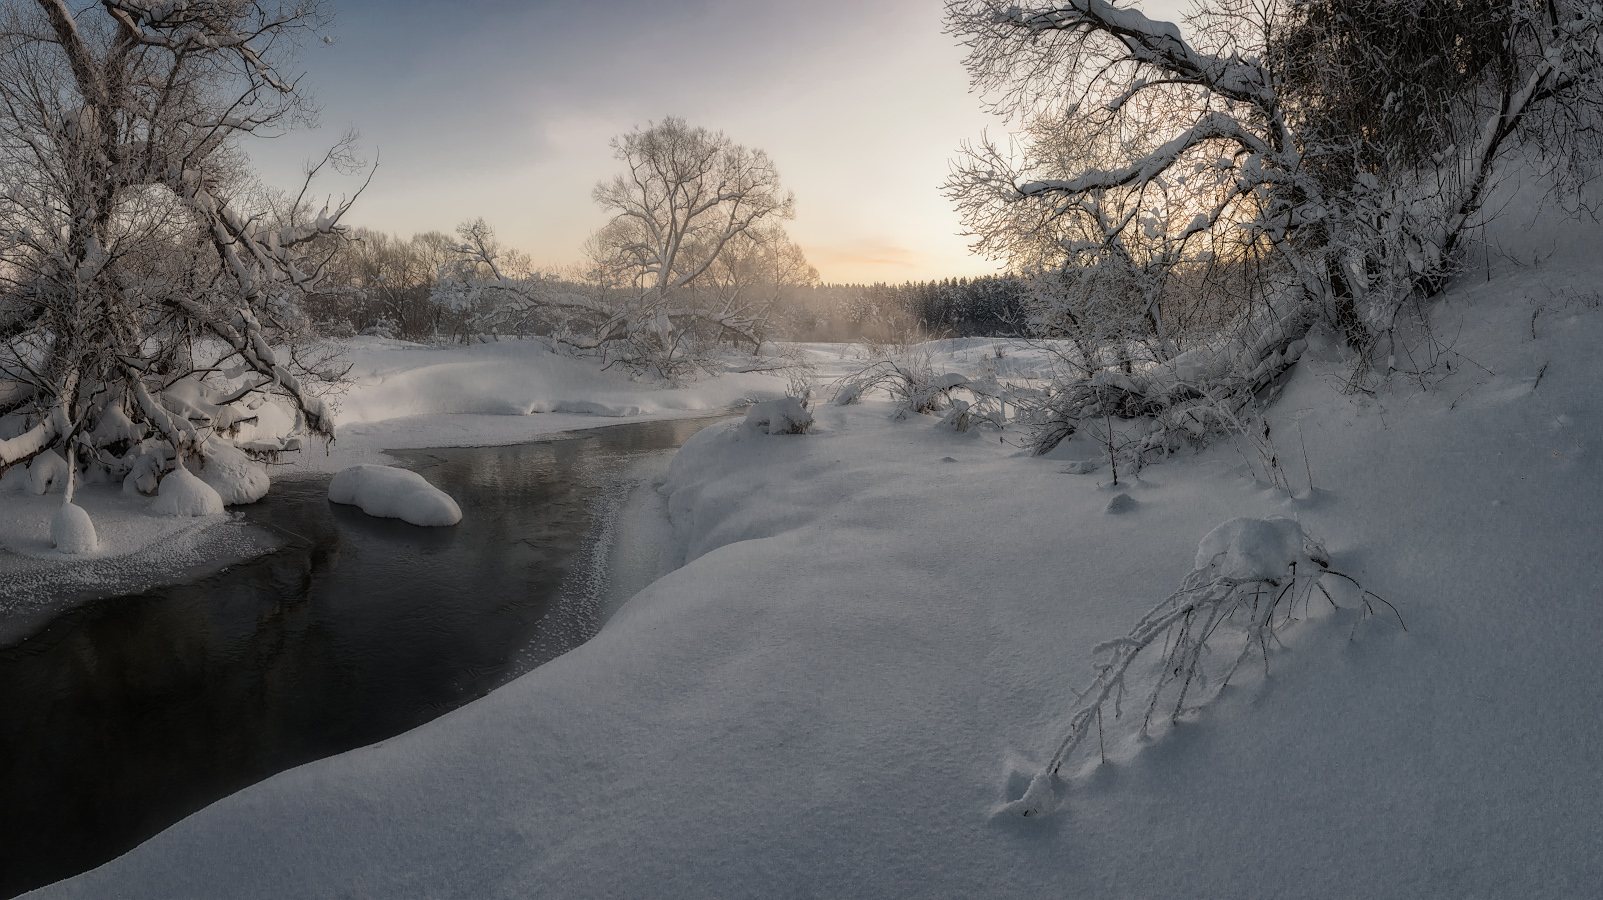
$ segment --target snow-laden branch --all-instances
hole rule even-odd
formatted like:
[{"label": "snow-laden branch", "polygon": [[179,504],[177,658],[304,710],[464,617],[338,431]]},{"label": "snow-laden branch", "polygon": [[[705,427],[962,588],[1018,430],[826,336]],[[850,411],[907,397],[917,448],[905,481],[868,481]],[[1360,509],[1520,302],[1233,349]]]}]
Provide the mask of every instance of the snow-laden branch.
[{"label": "snow-laden branch", "polygon": [[[1234,117],[1223,113],[1213,112],[1205,115],[1190,129],[1130,165],[1113,170],[1091,169],[1071,179],[1045,179],[1027,182],[1018,186],[1019,195],[1026,197],[1050,193],[1078,195],[1128,186],[1144,186],[1160,177],[1190,151],[1207,143],[1221,141],[1234,143],[1243,151],[1263,157],[1274,153],[1267,143],[1249,131]],[[1264,183],[1280,179],[1260,165],[1244,168],[1244,174],[1253,178],[1252,183]]]},{"label": "snow-laden branch", "polygon": [[[1237,518],[1216,526],[1200,541],[1194,569],[1175,592],[1144,615],[1126,635],[1098,644],[1093,651],[1101,656],[1092,685],[1080,693],[1065,732],[1046,765],[1034,777],[1023,795],[1004,805],[998,812],[1029,817],[1051,813],[1062,801],[1066,766],[1093,734],[1124,717],[1124,699],[1137,660],[1148,660],[1161,641],[1161,657],[1152,661],[1153,676],[1146,687],[1140,732],[1145,737],[1162,703],[1171,721],[1198,712],[1220,693],[1250,659],[1261,659],[1267,675],[1271,643],[1278,643],[1278,632],[1292,621],[1299,603],[1307,613],[1316,592],[1333,608],[1339,606],[1326,581],[1358,585],[1350,577],[1331,569],[1328,555],[1294,520]],[[1396,608],[1375,594],[1358,586],[1357,605],[1365,619],[1376,613],[1375,601],[1396,612]]]},{"label": "snow-laden branch", "polygon": [[[982,0],[991,10],[997,24],[1016,28],[1031,36],[1047,31],[1097,33],[1115,37],[1123,47],[1128,59],[1163,71],[1167,82],[1199,85],[1220,96],[1270,109],[1277,104],[1270,77],[1259,64],[1234,57],[1225,58],[1198,52],[1184,38],[1174,23],[1150,19],[1137,9],[1116,7],[1104,0],[1071,0],[1058,6],[1026,8]],[[1125,95],[1125,99],[1148,84],[1144,82]]]}]

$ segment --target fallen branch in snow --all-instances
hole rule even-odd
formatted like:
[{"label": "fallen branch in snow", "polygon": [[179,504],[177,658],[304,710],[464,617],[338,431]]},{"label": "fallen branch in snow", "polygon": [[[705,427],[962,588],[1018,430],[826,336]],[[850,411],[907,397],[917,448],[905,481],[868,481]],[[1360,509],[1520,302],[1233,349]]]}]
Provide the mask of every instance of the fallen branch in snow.
[{"label": "fallen branch in snow", "polygon": [[[1269,643],[1278,639],[1277,630],[1292,620],[1299,600],[1306,610],[1316,590],[1334,608],[1340,607],[1322,582],[1327,576],[1348,581],[1358,589],[1363,621],[1375,614],[1375,600],[1389,608],[1407,630],[1396,607],[1346,575],[1330,568],[1328,554],[1291,519],[1235,519],[1215,527],[1199,544],[1196,565],[1179,589],[1147,613],[1127,635],[1098,645],[1094,652],[1104,655],[1092,685],[1081,693],[1063,738],[1049,762],[1035,775],[1024,794],[999,810],[1027,817],[1045,815],[1059,806],[1062,780],[1059,774],[1096,724],[1101,747],[1102,709],[1112,702],[1114,718],[1122,717],[1127,673],[1142,653],[1162,640],[1163,656],[1156,681],[1147,694],[1141,734],[1144,739],[1165,692],[1172,693],[1171,722],[1199,710],[1222,691],[1245,662],[1259,655],[1268,674]],[[1209,676],[1203,658],[1219,648],[1227,632],[1243,642],[1223,672]]]}]

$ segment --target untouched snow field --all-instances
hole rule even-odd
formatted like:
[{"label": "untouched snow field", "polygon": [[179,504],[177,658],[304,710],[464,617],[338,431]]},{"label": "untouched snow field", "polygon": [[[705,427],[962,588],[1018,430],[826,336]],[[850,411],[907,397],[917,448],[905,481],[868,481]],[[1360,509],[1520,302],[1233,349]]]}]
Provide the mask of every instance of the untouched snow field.
[{"label": "untouched snow field", "polygon": [[[810,433],[766,435],[732,422],[703,430],[681,450],[665,475],[672,572],[632,598],[593,641],[480,700],[395,739],[286,772],[208,807],[107,866],[38,892],[41,897],[1487,897],[1593,897],[1603,885],[1603,781],[1596,762],[1603,729],[1596,658],[1603,643],[1603,473],[1603,334],[1596,227],[1534,239],[1513,220],[1491,279],[1465,278],[1434,310],[1441,380],[1427,391],[1402,379],[1380,396],[1342,394],[1340,348],[1315,340],[1269,418],[1293,494],[1267,485],[1253,450],[1227,442],[1147,468],[1114,515],[1105,471],[1067,475],[1095,453],[1088,444],[1032,459],[987,431],[958,436],[926,416],[894,421],[888,402],[814,407]],[[1201,539],[1220,523],[1236,517],[1292,517],[1329,550],[1334,565],[1397,605],[1406,621],[1317,608],[1283,631],[1267,677],[1251,670],[1205,710],[1140,741],[1127,718],[1107,722],[1106,763],[1075,768],[1058,811],[1032,820],[999,813],[1055,748],[1099,642],[1119,636],[1190,572]]]}]

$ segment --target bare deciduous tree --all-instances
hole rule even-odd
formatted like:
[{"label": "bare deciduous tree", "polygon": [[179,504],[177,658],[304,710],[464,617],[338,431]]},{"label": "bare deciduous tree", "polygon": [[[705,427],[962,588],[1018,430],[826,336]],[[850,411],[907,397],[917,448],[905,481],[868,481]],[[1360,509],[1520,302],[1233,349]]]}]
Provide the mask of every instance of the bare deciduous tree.
[{"label": "bare deciduous tree", "polygon": [[766,246],[778,251],[791,247],[777,223],[794,215],[794,197],[781,189],[777,172],[766,153],[733,143],[727,136],[672,118],[614,140],[613,148],[628,171],[595,187],[594,199],[615,216],[590,242],[597,273],[612,290],[628,292],[631,351],[665,374],[676,374],[691,365],[701,345],[725,338],[761,344],[758,324],[767,308],[749,292],[711,289],[714,268],[724,261],[723,287],[740,283],[731,254],[751,257]]}]

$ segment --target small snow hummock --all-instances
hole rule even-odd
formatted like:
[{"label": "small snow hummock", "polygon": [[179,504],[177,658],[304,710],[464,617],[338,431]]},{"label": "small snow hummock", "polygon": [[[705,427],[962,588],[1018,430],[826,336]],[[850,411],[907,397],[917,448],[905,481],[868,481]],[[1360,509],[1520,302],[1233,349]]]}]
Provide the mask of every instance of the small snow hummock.
[{"label": "small snow hummock", "polygon": [[146,509],[153,515],[184,517],[200,517],[224,513],[224,502],[215,489],[190,472],[181,464],[161,480],[157,496]]},{"label": "small snow hummock", "polygon": [[53,450],[46,450],[35,457],[28,466],[28,486],[30,491],[37,495],[42,495],[50,491],[64,487],[68,479],[69,468],[66,460]]},{"label": "small snow hummock", "polygon": [[265,467],[253,460],[231,443],[212,436],[202,448],[203,461],[200,476],[203,481],[215,489],[226,505],[249,504],[259,500],[268,492],[270,480]]},{"label": "small snow hummock", "polygon": [[1137,506],[1137,502],[1127,492],[1120,492],[1111,498],[1105,508],[1105,512],[1111,514],[1121,514],[1132,510]]},{"label": "small snow hummock", "polygon": [[92,553],[99,548],[98,536],[88,513],[80,507],[68,500],[63,502],[52,518],[50,534],[52,542],[60,552],[72,554]]},{"label": "small snow hummock", "polygon": [[421,475],[407,470],[378,465],[362,464],[347,468],[334,475],[329,484],[328,497],[331,502],[357,505],[366,513],[375,517],[398,518],[418,526],[447,526],[459,523],[463,515],[458,505],[449,495],[430,484]]},{"label": "small snow hummock", "polygon": [[804,434],[815,420],[796,398],[788,396],[756,403],[749,409],[743,424],[743,430],[748,432],[772,434]]},{"label": "small snow hummock", "polygon": [[1216,526],[1205,535],[1199,544],[1194,564],[1196,571],[1215,566],[1219,578],[1239,582],[1278,579],[1285,575],[1290,566],[1307,555],[1303,530],[1299,522],[1283,517],[1260,519],[1243,517],[1228,520]]}]

